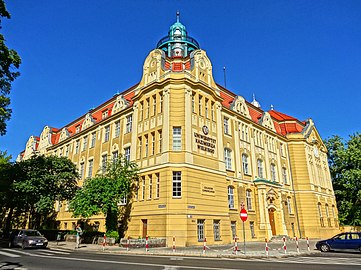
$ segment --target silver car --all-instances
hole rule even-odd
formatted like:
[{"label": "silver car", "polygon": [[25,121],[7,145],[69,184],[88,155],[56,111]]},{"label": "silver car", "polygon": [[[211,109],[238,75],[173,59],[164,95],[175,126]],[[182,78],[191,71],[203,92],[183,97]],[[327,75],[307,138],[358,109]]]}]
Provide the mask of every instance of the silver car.
[{"label": "silver car", "polygon": [[35,230],[27,229],[29,230],[22,229],[24,230],[16,230],[11,232],[9,240],[9,248],[19,246],[23,249],[31,247],[46,248],[48,244],[48,241],[39,231]]}]

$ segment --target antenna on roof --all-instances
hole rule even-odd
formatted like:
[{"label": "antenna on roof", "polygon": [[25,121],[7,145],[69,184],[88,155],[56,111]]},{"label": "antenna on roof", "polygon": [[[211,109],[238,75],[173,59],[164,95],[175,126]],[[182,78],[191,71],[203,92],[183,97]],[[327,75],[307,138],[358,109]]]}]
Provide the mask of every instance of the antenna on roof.
[{"label": "antenna on roof", "polygon": [[224,86],[226,89],[226,68],[224,65],[223,69],[224,73]]}]

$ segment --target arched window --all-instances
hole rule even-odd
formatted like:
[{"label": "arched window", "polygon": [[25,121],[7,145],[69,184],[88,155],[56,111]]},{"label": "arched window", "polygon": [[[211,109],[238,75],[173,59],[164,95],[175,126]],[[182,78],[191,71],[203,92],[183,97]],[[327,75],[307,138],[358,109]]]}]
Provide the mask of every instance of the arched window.
[{"label": "arched window", "polygon": [[224,154],[225,166],[227,170],[231,170],[232,168],[231,150],[227,148],[224,149]]},{"label": "arched window", "polygon": [[331,219],[329,215],[329,207],[327,203],[325,206],[326,216],[329,228],[330,226],[331,228]]},{"label": "arched window", "polygon": [[320,221],[321,227],[324,227],[324,223],[322,211],[321,203],[318,203],[318,210]]},{"label": "arched window", "polygon": [[257,162],[258,176],[259,178],[263,178],[263,161],[260,159],[258,159]]},{"label": "arched window", "polygon": [[242,154],[242,165],[244,174],[249,174],[249,169],[248,160],[248,156],[246,154]]},{"label": "arched window", "polygon": [[228,186],[228,199],[229,209],[234,209],[234,188],[232,186]]},{"label": "arched window", "polygon": [[272,163],[270,167],[271,173],[271,180],[275,182],[277,180],[276,177],[276,168],[275,164]]},{"label": "arched window", "polygon": [[252,206],[252,191],[248,189],[247,191],[246,189],[246,202],[247,210],[251,210],[253,209]]}]

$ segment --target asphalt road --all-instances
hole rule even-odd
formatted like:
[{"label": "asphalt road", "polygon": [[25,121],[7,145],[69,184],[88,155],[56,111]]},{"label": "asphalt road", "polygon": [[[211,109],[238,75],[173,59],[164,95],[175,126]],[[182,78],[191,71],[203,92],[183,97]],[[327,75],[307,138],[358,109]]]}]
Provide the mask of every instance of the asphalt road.
[{"label": "asphalt road", "polygon": [[269,270],[276,269],[278,270],[289,269],[295,270],[300,269],[330,270],[337,269],[361,269],[361,253],[324,253],[311,256],[282,258],[242,259],[208,258],[192,257],[160,256],[147,255],[145,256],[132,256],[128,254],[121,255],[121,254],[92,253],[79,250],[72,251],[57,249],[31,249],[23,250],[16,248],[12,249],[4,248],[0,248],[0,269],[36,270],[41,269],[51,269],[55,270],[72,269],[123,269],[130,270],[137,269],[164,270],[203,269],[208,270],[253,269],[251,270],[265,269]]}]

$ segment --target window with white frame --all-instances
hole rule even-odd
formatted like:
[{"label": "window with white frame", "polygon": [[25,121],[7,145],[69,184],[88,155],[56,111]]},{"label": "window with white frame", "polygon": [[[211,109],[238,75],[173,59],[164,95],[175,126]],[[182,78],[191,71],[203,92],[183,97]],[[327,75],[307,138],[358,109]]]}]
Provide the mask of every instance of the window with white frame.
[{"label": "window with white frame", "polygon": [[247,210],[251,210],[253,209],[252,206],[252,191],[248,189],[246,191],[246,202]]},{"label": "window with white frame", "polygon": [[142,137],[140,137],[142,136],[138,137],[138,158],[140,159],[142,156]]},{"label": "window with white frame", "polygon": [[155,198],[159,198],[160,196],[160,178],[159,173],[156,173],[156,194]]},{"label": "window with white frame", "polygon": [[199,95],[199,101],[198,105],[199,105],[198,111],[199,115],[202,115],[202,109],[203,103],[203,99],[201,95]]},{"label": "window with white frame", "polygon": [[224,151],[224,156],[225,166],[227,170],[232,170],[232,165],[231,150],[229,148],[225,148]]},{"label": "window with white frame", "polygon": [[156,113],[156,95],[153,95],[152,98],[152,115],[153,117]]},{"label": "window with white frame", "polygon": [[324,223],[323,216],[322,212],[321,203],[318,203],[318,209],[320,221],[321,227],[324,227]]},{"label": "window with white frame", "polygon": [[155,134],[153,131],[151,134],[151,155],[154,155],[155,153]]},{"label": "window with white frame", "polygon": [[224,132],[225,134],[229,134],[229,119],[226,117],[224,117],[223,124],[224,128]]},{"label": "window with white frame", "polygon": [[80,163],[80,179],[83,179],[84,177],[84,162]]},{"label": "window with white frame", "polygon": [[265,177],[263,175],[263,162],[260,158],[259,160],[258,158],[257,163],[258,177],[261,178]]},{"label": "window with white frame", "polygon": [[80,141],[78,140],[76,140],[75,145],[75,153],[77,154],[79,151],[79,145]]},{"label": "window with white frame", "polygon": [[173,150],[178,151],[182,149],[181,131],[181,127],[173,127]]},{"label": "window with white frame", "polygon": [[108,142],[109,141],[110,131],[110,126],[109,125],[105,127],[104,132],[105,130],[104,137],[104,142]]},{"label": "window with white frame", "polygon": [[143,102],[142,100],[139,104],[139,119],[140,121],[143,120]]},{"label": "window with white frame", "polygon": [[207,99],[205,99],[205,115],[208,120],[209,117],[209,100]]},{"label": "window with white frame", "polygon": [[118,151],[114,151],[112,154],[112,159],[113,163],[116,163],[118,160],[118,155],[119,157]]},{"label": "window with white frame", "polygon": [[102,119],[106,119],[104,118],[108,117],[108,110],[106,110],[102,112]]},{"label": "window with white frame", "polygon": [[148,135],[145,135],[145,157],[148,157],[149,151],[149,142]]},{"label": "window with white frame", "polygon": [[172,194],[173,198],[177,198],[181,197],[182,193],[182,187],[181,176],[181,172],[179,171],[175,171],[174,173],[173,171],[172,188]]},{"label": "window with white frame", "polygon": [[162,130],[158,130],[158,153],[161,153],[162,151]]},{"label": "window with white frame", "polygon": [[294,213],[292,211],[292,202],[290,197],[287,197],[287,201],[288,213],[290,214]]},{"label": "window with white frame", "polygon": [[90,147],[92,148],[95,147],[96,139],[96,132],[93,132],[91,135],[91,143]]},{"label": "window with white frame", "polygon": [[86,135],[83,139],[83,147],[82,151],[85,151],[87,147],[88,139],[88,138]]},{"label": "window with white frame", "polygon": [[203,219],[197,219],[197,235],[198,241],[204,241],[205,233],[204,235],[204,230],[205,220]]},{"label": "window with white frame", "polygon": [[125,160],[130,161],[130,149],[131,151],[130,147],[126,147],[124,150],[124,156]]},{"label": "window with white frame", "polygon": [[242,165],[244,174],[249,174],[249,168],[248,159],[248,155],[246,154],[242,154]]},{"label": "window with white frame", "polygon": [[280,152],[281,156],[284,156],[284,144],[282,143],[280,143]]},{"label": "window with white frame", "polygon": [[79,133],[80,131],[80,125],[77,125],[76,128],[75,133]]},{"label": "window with white frame", "polygon": [[221,240],[220,231],[220,220],[214,220],[213,223],[214,236],[214,240],[217,241]]},{"label": "window with white frame", "polygon": [[145,181],[145,176],[142,176],[142,200],[146,199],[145,198],[145,183],[146,179]]},{"label": "window with white frame", "polygon": [[92,159],[88,161],[88,178],[91,178],[92,177],[93,167],[93,160]]},{"label": "window with white frame", "polygon": [[116,121],[115,124],[115,130],[114,137],[117,138],[120,136],[120,121]]},{"label": "window with white frame", "polygon": [[132,115],[128,115],[126,118],[126,133],[128,133],[132,131]]},{"label": "window with white frame", "polygon": [[145,119],[149,117],[150,105],[150,100],[148,97],[146,100],[145,118]]},{"label": "window with white frame", "polygon": [[276,176],[276,168],[275,164],[272,163],[270,166],[271,174],[271,179],[274,183],[277,179]]},{"label": "window with white frame", "polygon": [[231,221],[231,225],[232,239],[236,239],[235,238],[237,235],[236,221]]},{"label": "window with white frame", "polygon": [[214,122],[215,120],[215,103],[213,102],[211,102],[211,117]]},{"label": "window with white frame", "polygon": [[234,201],[234,188],[232,186],[228,186],[228,201],[229,209],[234,209],[235,204]]},{"label": "window with white frame", "polygon": [[149,184],[148,189],[149,187],[148,198],[151,199],[152,199],[153,182],[152,175],[150,175],[148,176],[149,182]]},{"label": "window with white frame", "polygon": [[284,166],[282,169],[282,174],[283,182],[284,184],[288,184],[287,174],[287,170]]},{"label": "window with white frame", "polygon": [[163,109],[163,98],[162,93],[159,93],[159,113],[162,113]]},{"label": "window with white frame", "polygon": [[102,173],[104,174],[106,172],[107,162],[107,155],[105,154],[106,155],[102,155]]}]

